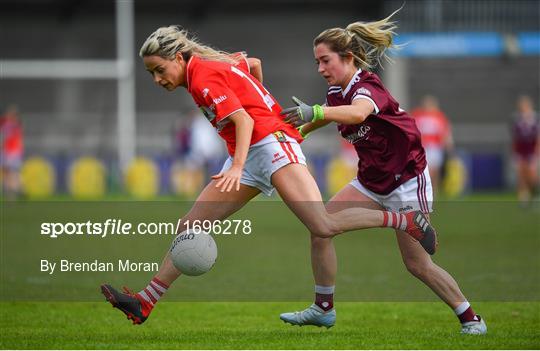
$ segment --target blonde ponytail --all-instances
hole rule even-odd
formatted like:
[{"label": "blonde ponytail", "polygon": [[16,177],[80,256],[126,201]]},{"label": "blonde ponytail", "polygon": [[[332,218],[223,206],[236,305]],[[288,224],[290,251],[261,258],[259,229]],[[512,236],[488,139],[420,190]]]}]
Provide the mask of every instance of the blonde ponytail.
[{"label": "blonde ponytail", "polygon": [[319,34],[314,40],[314,46],[324,43],[328,45],[331,50],[338,53],[342,57],[352,54],[355,66],[367,70],[372,68],[377,64],[381,65],[381,58],[391,62],[385,51],[388,49],[397,47],[393,42],[394,31],[397,27],[391,19],[401,8],[382,20],[371,22],[355,22],[348,25],[345,29],[341,28],[336,28],[328,29]]},{"label": "blonde ponytail", "polygon": [[187,61],[193,54],[205,60],[220,61],[234,64],[238,62],[239,58],[233,56],[229,53],[211,48],[200,43],[193,37],[190,38],[188,31],[176,25],[159,28],[148,37],[141,47],[139,54],[142,57],[156,55],[168,59],[173,59],[179,51]]}]

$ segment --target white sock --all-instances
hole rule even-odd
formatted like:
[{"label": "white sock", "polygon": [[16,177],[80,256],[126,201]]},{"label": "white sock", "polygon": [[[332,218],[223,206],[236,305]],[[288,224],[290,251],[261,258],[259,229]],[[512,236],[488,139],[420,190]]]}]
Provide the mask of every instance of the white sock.
[{"label": "white sock", "polygon": [[335,290],[335,286],[325,286],[315,285],[315,293],[322,294],[333,294]]},{"label": "white sock", "polygon": [[470,303],[467,301],[464,302],[459,305],[459,306],[454,309],[455,314],[458,316],[462,314],[470,307]]}]

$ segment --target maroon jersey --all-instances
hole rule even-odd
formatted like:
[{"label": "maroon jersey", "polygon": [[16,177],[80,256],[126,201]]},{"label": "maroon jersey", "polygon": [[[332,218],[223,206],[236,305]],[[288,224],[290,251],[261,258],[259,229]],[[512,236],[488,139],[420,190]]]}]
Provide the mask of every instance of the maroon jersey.
[{"label": "maroon jersey", "polygon": [[537,147],[538,137],[540,131],[540,127],[538,119],[535,113],[531,120],[527,120],[518,115],[514,119],[513,128],[513,146],[514,152],[523,157],[529,157],[534,154]]},{"label": "maroon jersey", "polygon": [[363,123],[352,125],[338,124],[338,129],[344,139],[353,144],[359,158],[357,179],[368,189],[376,193],[384,195],[388,194],[407,181],[422,173],[426,166],[425,153],[421,143],[420,133],[413,118],[404,111],[384,87],[379,77],[374,73],[358,70],[344,91],[338,86],[329,86],[326,103],[329,106],[351,105],[353,100],[361,98],[369,100],[374,105],[374,111]]}]

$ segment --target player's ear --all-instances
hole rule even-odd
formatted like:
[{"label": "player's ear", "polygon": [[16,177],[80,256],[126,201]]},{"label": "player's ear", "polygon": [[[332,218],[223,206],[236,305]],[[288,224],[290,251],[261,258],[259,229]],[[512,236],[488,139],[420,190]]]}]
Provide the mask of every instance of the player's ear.
[{"label": "player's ear", "polygon": [[354,62],[354,57],[352,52],[351,51],[347,51],[347,52],[343,58],[345,62],[350,63],[350,62]]},{"label": "player's ear", "polygon": [[177,52],[175,55],[175,60],[179,63],[183,62],[184,60],[184,59],[181,52]]}]

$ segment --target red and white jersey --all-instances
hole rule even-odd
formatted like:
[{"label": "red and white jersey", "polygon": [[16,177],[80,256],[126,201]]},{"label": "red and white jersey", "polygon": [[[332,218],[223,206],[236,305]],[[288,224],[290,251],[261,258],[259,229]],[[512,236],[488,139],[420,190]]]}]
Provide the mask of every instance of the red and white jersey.
[{"label": "red and white jersey", "polygon": [[302,138],[294,127],[284,122],[283,118],[279,113],[283,110],[274,98],[257,79],[250,75],[247,60],[242,60],[238,65],[232,65],[228,63],[201,59],[193,55],[189,60],[187,66],[187,88],[196,103],[201,109],[207,118],[217,130],[221,137],[226,141],[229,154],[234,156],[236,140],[235,126],[227,117],[240,110],[245,110],[255,122],[250,145],[254,144],[273,132],[282,131],[300,142]]},{"label": "red and white jersey", "polygon": [[415,119],[418,127],[421,133],[422,143],[424,147],[439,148],[441,149],[445,147],[446,141],[450,133],[450,125],[444,113],[438,110],[428,110],[419,108],[412,111],[411,114]]},{"label": "red and white jersey", "polygon": [[338,86],[330,86],[327,95],[326,104],[330,106],[351,105],[355,99],[365,99],[373,103],[374,111],[362,123],[351,125],[338,124],[338,129],[344,139],[353,145],[359,158],[357,178],[366,188],[378,194],[388,194],[407,181],[421,174],[426,166],[425,152],[421,143],[420,134],[413,118],[404,111],[386,89],[376,74],[366,71],[358,70],[353,77],[344,91]]}]

